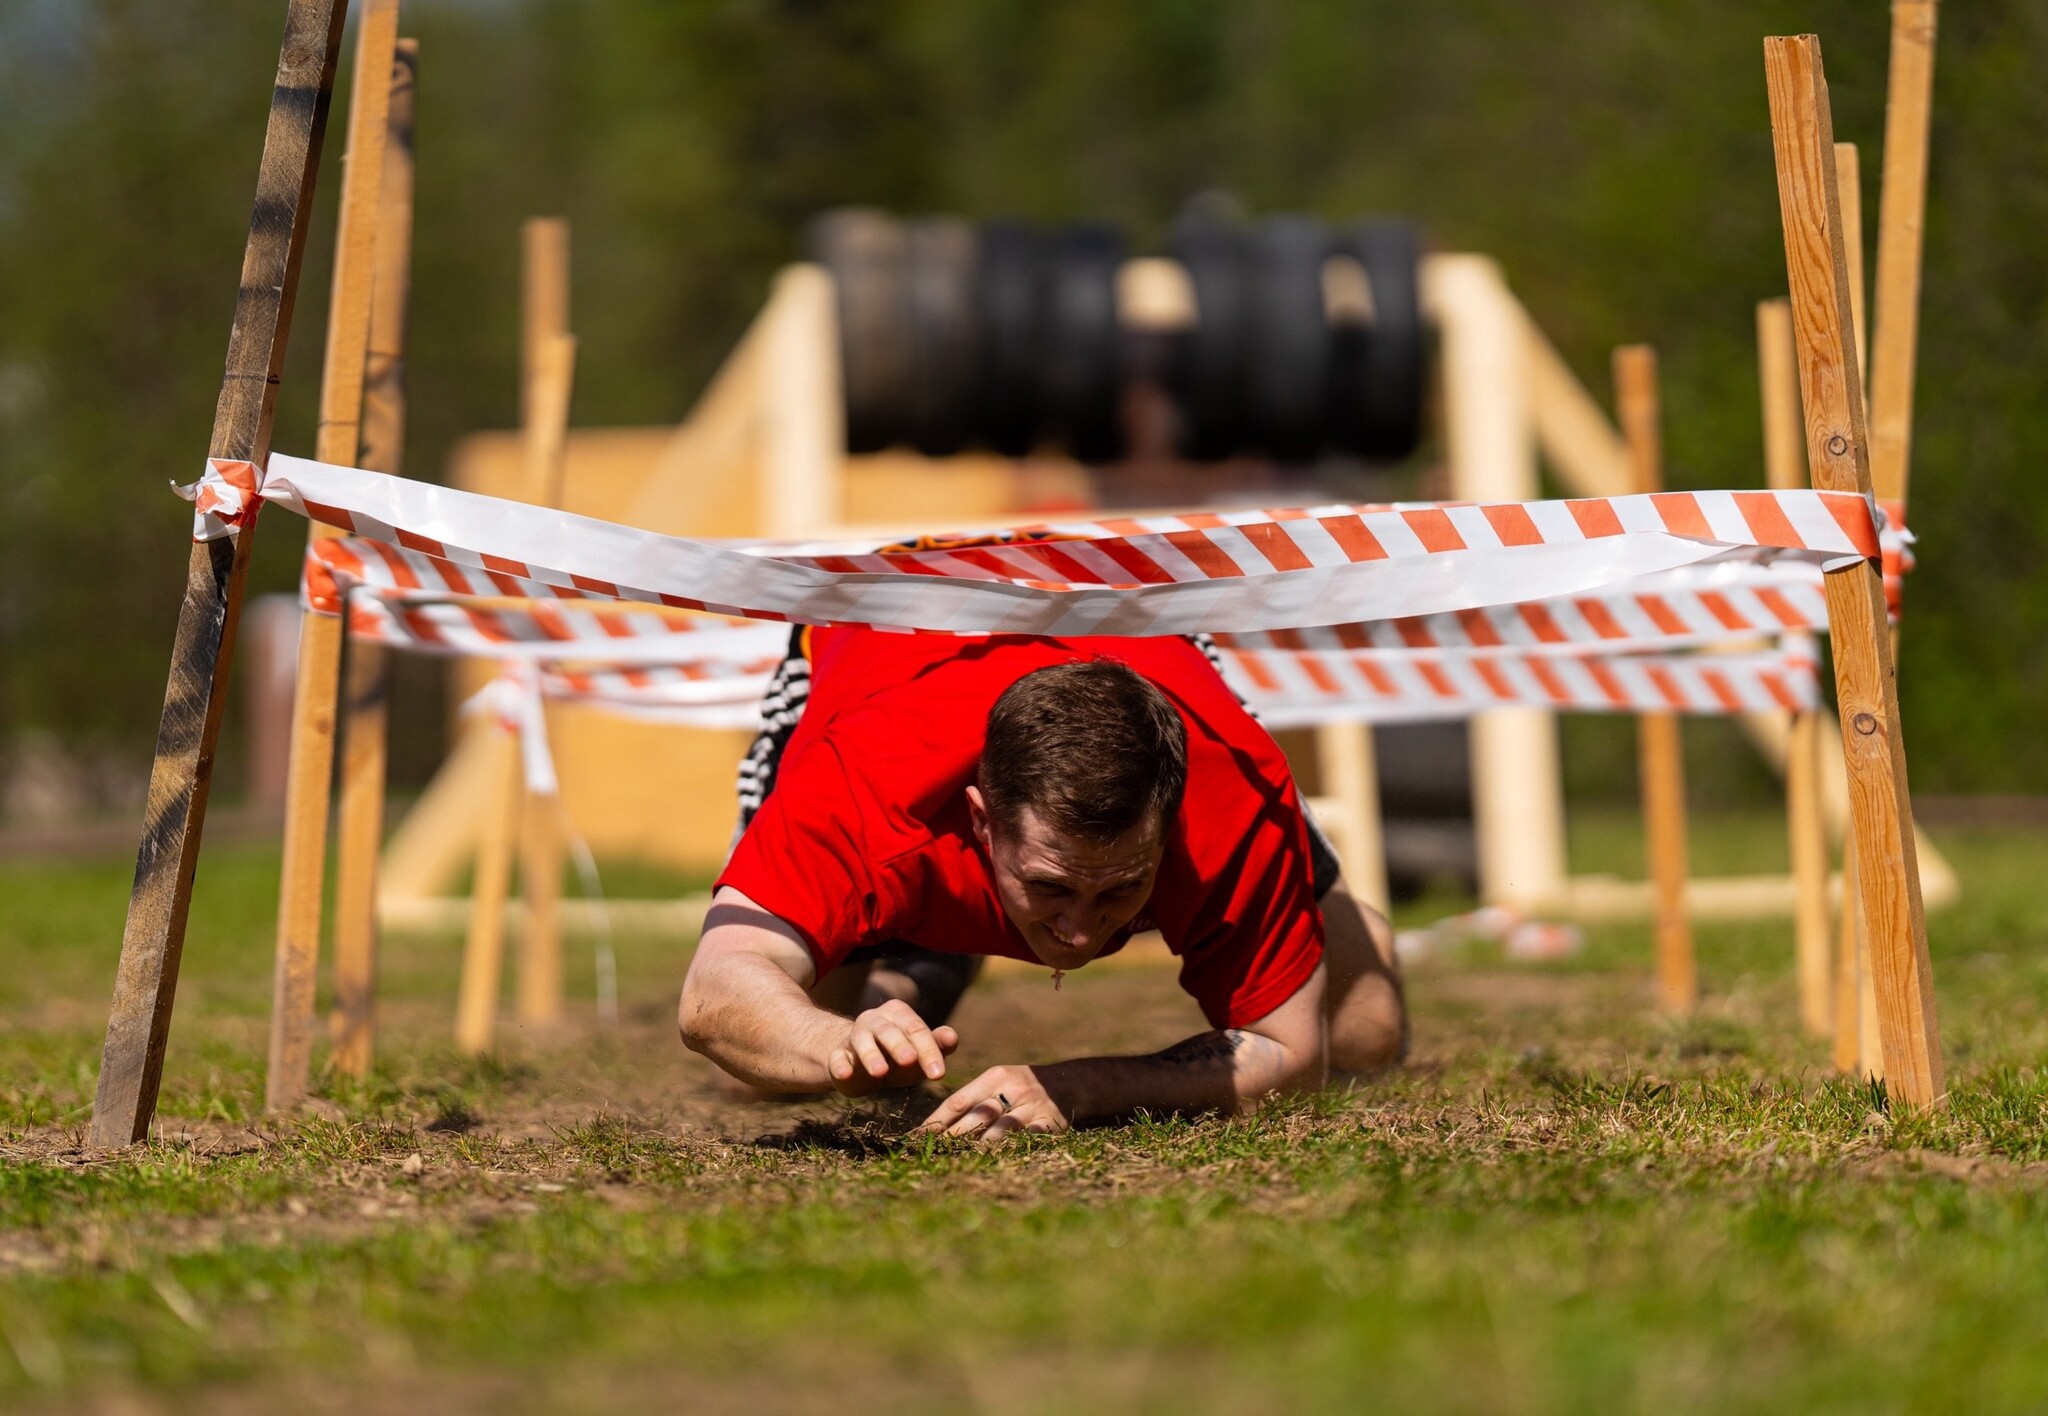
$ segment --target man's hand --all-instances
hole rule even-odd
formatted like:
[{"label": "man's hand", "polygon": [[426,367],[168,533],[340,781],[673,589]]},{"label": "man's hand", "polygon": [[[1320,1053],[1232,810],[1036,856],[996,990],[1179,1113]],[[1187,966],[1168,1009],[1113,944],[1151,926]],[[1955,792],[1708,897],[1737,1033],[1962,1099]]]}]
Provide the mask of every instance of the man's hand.
[{"label": "man's hand", "polygon": [[1008,1065],[989,1069],[946,1099],[918,1129],[958,1136],[978,1136],[985,1142],[995,1142],[1016,1131],[1053,1135],[1070,1129],[1070,1118],[1052,1097],[1037,1070],[1027,1066]]},{"label": "man's hand", "polygon": [[911,1087],[926,1079],[937,1080],[945,1075],[945,1057],[958,1047],[958,1035],[950,1025],[931,1029],[907,1002],[894,999],[862,1012],[848,1023],[846,1035],[830,1052],[826,1067],[835,1089],[846,1096],[865,1096],[879,1089]]}]

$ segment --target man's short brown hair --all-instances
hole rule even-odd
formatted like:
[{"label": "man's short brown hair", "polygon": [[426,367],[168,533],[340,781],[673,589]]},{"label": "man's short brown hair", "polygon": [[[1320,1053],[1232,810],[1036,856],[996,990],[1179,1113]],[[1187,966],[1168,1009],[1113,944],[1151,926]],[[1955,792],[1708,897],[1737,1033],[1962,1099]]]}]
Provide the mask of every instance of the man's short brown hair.
[{"label": "man's short brown hair", "polygon": [[1021,677],[998,698],[989,715],[977,782],[993,826],[1006,835],[1014,833],[1024,806],[1055,831],[1099,843],[1114,841],[1156,813],[1163,827],[1178,814],[1186,779],[1186,731],[1180,714],[1156,686],[1125,664],[1101,658],[1050,666]]}]

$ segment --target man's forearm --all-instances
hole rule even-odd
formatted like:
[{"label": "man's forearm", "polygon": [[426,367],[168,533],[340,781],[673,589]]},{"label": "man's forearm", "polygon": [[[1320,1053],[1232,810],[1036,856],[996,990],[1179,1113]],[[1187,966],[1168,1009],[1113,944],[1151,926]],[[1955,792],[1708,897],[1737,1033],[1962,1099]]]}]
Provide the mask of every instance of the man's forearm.
[{"label": "man's forearm", "polygon": [[685,1044],[711,1059],[728,1073],[764,1090],[793,1092],[824,1091],[834,1084],[827,1068],[832,1042],[845,1030],[846,1020],[815,1006],[800,986],[771,961],[741,955],[722,959],[699,978],[694,971],[683,999],[681,1022]]},{"label": "man's forearm", "polygon": [[1077,1059],[1033,1068],[1072,1124],[1115,1121],[1141,1111],[1159,1114],[1193,1114],[1213,1111],[1236,1112],[1274,1092],[1313,1090],[1323,1083],[1327,1066],[1320,1049],[1290,1048],[1271,1037],[1244,1029],[1225,1029],[1200,1034],[1149,1056]]}]

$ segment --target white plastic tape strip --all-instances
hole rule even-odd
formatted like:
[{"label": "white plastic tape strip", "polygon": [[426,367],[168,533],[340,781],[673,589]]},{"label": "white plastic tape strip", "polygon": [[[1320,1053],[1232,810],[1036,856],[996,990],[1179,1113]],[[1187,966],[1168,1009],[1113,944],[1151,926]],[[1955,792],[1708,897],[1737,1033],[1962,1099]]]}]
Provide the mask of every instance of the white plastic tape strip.
[{"label": "white plastic tape strip", "polygon": [[955,632],[1142,635],[1283,629],[1448,612],[1571,594],[1709,559],[1728,547],[1768,545],[1823,562],[1879,556],[1877,510],[1862,497],[1821,492],[1708,492],[1482,506],[1221,513],[1044,528],[1014,545],[907,550],[838,548],[828,555],[770,545],[689,540],[405,479],[275,455],[259,495],[362,537],[421,551],[485,577],[494,571],[555,586],[560,593],[656,602],[747,617]]}]

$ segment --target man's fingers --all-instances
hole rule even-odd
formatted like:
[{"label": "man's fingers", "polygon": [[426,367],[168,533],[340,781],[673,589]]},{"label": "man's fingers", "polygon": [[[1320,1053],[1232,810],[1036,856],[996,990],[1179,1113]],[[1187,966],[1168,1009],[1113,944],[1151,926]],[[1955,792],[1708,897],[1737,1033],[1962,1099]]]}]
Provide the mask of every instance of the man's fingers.
[{"label": "man's fingers", "polygon": [[834,1051],[828,1062],[828,1072],[835,1080],[842,1081],[850,1080],[854,1076],[856,1068],[856,1059],[850,1049],[842,1048]]},{"label": "man's fingers", "polygon": [[885,1021],[874,1028],[873,1033],[879,1047],[884,1050],[897,1066],[906,1067],[918,1066],[922,1060],[920,1051],[903,1029],[892,1022]]},{"label": "man's fingers", "polygon": [[920,1129],[924,1130],[951,1132],[954,1124],[995,1090],[985,1073],[948,1097],[934,1110]]},{"label": "man's fingers", "polygon": [[1013,1112],[1002,1114],[990,1122],[980,1139],[983,1144],[994,1144],[1000,1142],[1011,1133],[1021,1128],[1022,1124]]},{"label": "man's fingers", "polygon": [[931,1035],[942,1053],[949,1054],[958,1048],[959,1042],[957,1031],[950,1026],[944,1025],[932,1030]]},{"label": "man's fingers", "polygon": [[950,1135],[969,1136],[998,1122],[1005,1114],[1004,1108],[998,1100],[992,1097],[983,1099],[972,1106],[945,1132]]},{"label": "man's fingers", "polygon": [[944,1077],[945,1072],[944,1054],[938,1040],[932,1031],[920,1027],[910,1032],[910,1040],[915,1050],[915,1060],[927,1078],[934,1080]]},{"label": "man's fingers", "polygon": [[887,1076],[890,1070],[890,1064],[879,1049],[871,1032],[857,1025],[852,1032],[851,1042],[864,1068],[870,1076],[879,1079]]}]

